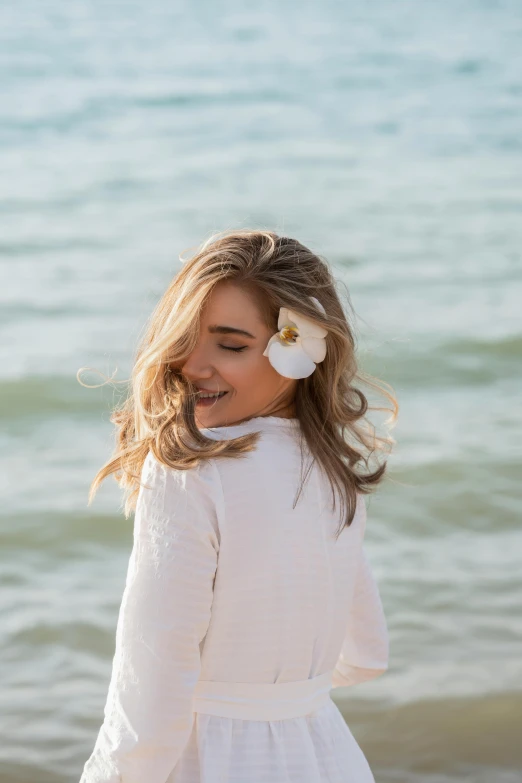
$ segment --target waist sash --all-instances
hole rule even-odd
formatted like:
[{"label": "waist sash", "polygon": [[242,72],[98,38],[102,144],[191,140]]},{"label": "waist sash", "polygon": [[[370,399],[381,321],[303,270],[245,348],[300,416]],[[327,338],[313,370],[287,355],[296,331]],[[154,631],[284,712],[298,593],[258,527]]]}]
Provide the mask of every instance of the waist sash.
[{"label": "waist sash", "polygon": [[304,716],[324,705],[330,701],[333,671],[328,671],[311,679],[279,683],[248,683],[201,680],[197,682],[194,694],[193,707],[194,712],[225,717],[252,720],[279,720]]}]

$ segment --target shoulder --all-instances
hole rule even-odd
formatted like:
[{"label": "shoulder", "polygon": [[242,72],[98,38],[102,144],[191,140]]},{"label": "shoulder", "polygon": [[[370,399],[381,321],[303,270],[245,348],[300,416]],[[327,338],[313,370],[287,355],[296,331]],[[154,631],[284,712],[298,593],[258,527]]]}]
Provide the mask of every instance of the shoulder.
[{"label": "shoulder", "polygon": [[186,469],[177,469],[163,463],[149,450],[142,467],[136,511],[146,511],[148,515],[158,518],[172,518],[173,515],[189,510],[194,514],[202,512],[217,518],[221,517],[223,507],[221,479],[214,459],[202,460],[199,464]]},{"label": "shoulder", "polygon": [[186,469],[174,468],[161,462],[150,449],[146,456],[141,470],[140,485],[146,484],[156,491],[175,491],[182,493],[194,487],[199,487],[200,490],[212,493],[219,484],[220,479],[215,459],[202,460],[199,464]]},{"label": "shoulder", "polygon": [[140,479],[140,487],[136,506],[135,529],[138,535],[148,531],[152,527],[172,532],[190,529],[195,533],[206,537],[210,536],[214,542],[218,542],[220,522],[223,512],[223,505],[220,478],[213,460],[203,460],[196,466],[183,470],[166,465],[158,459],[149,451],[143,463]]},{"label": "shoulder", "polygon": [[365,494],[361,492],[356,492],[356,515],[363,529],[363,531],[366,526],[367,518],[367,503],[366,499]]}]

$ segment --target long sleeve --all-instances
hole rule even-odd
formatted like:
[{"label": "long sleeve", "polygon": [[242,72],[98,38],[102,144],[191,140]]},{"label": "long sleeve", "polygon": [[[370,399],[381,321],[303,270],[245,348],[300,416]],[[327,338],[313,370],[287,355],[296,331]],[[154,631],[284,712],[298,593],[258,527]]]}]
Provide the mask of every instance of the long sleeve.
[{"label": "long sleeve", "polygon": [[201,671],[200,646],[209,625],[219,547],[220,482],[216,467],[212,460],[185,471],[172,469],[160,464],[150,451],[144,463],[134,522],[134,540],[117,624],[115,651],[103,722],[93,752],[85,764],[80,783],[165,783],[187,743],[193,726],[192,696]]},{"label": "long sleeve", "polygon": [[[332,684],[334,688],[349,686],[376,678],[387,670],[389,658],[389,638],[387,624],[377,584],[361,540],[361,545],[352,606],[342,648],[334,672]],[[364,507],[363,536],[366,520],[366,511]]]}]

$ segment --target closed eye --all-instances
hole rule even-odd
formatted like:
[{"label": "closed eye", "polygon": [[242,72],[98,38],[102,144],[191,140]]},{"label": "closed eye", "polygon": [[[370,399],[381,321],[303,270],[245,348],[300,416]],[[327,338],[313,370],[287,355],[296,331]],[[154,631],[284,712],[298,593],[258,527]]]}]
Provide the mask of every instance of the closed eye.
[{"label": "closed eye", "polygon": [[240,352],[249,346],[236,347],[232,347],[226,346],[219,344],[219,347],[225,350],[228,350],[236,352]]}]

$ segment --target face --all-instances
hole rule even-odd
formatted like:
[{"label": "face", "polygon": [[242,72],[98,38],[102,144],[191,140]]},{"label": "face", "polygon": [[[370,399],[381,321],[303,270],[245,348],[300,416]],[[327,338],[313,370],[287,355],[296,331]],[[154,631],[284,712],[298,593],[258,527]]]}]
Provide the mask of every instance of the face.
[{"label": "face", "polygon": [[295,417],[293,402],[297,381],[283,377],[274,369],[263,353],[274,330],[266,327],[256,303],[245,291],[229,282],[222,282],[215,287],[202,313],[198,343],[181,367],[182,374],[200,389],[209,392],[226,392],[218,398],[198,399],[195,410],[197,428],[224,426],[242,422],[253,417],[272,415],[283,417]]}]

